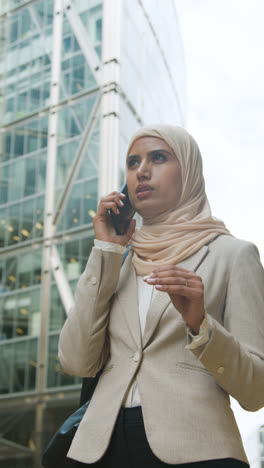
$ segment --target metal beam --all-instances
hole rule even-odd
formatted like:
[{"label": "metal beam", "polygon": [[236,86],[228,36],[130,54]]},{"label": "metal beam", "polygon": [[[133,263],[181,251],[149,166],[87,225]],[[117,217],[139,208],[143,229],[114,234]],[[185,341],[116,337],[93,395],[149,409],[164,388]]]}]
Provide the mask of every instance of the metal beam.
[{"label": "metal beam", "polygon": [[28,0],[28,1],[22,4],[10,9],[7,9],[6,13],[0,14],[0,20],[5,17],[8,16],[15,14],[19,11],[24,9],[38,2],[40,0]]},{"label": "metal beam", "polygon": [[65,274],[63,266],[60,259],[59,253],[56,247],[53,244],[51,255],[51,265],[54,277],[59,291],[60,297],[67,315],[68,315],[70,309],[74,304],[74,300],[72,292],[68,281]]},{"label": "metal beam", "polygon": [[57,210],[53,220],[53,224],[56,229],[57,226],[70,194],[73,183],[79,169],[85,153],[86,148],[93,130],[98,112],[101,99],[101,95],[100,94],[95,103],[91,113],[90,118],[84,131],[82,139],[71,167],[69,175],[67,181],[66,181],[64,190],[59,201]]},{"label": "metal beam", "polygon": [[84,56],[98,84],[102,83],[101,82],[101,63],[95,51],[88,34],[86,30],[75,6],[71,0],[64,0],[64,5],[65,13],[71,26],[77,40]]},{"label": "metal beam", "polygon": [[[37,375],[37,392],[43,392],[46,384],[46,374],[47,352],[48,331],[50,299],[51,261],[51,240],[54,234],[54,228],[52,223],[53,217],[55,190],[56,159],[57,143],[58,112],[54,109],[50,114],[49,118],[48,139],[47,164],[46,175],[46,190],[44,220],[44,238],[47,239],[44,243],[42,270],[41,312],[41,328],[39,346],[39,365]],[[59,88],[61,60],[63,13],[63,0],[55,0],[54,7],[53,36],[53,50],[51,68],[51,90],[50,97],[52,106],[56,106],[59,101]]]},{"label": "metal beam", "polygon": [[11,449],[12,449],[12,454],[15,455],[14,451],[27,453],[27,454],[31,455],[35,452],[33,450],[20,444],[14,442],[10,440],[8,440],[2,437],[0,437],[0,446],[3,445]]},{"label": "metal beam", "polygon": [[110,192],[119,188],[120,166],[119,158],[120,154],[120,96],[117,90],[120,83],[120,59],[121,37],[121,24],[122,0],[108,0],[103,2],[103,29],[102,46],[103,68],[102,72],[103,88],[103,94],[101,110],[102,114],[101,125],[101,136],[99,176],[99,185],[98,192],[100,198]]},{"label": "metal beam", "polygon": [[88,97],[98,93],[100,91],[100,87],[97,86],[95,87],[80,93],[70,96],[68,99],[60,100],[56,106],[48,106],[41,109],[36,112],[31,113],[24,117],[15,120],[9,123],[2,126],[0,132],[2,133],[19,125],[25,124],[38,117],[42,117],[47,113],[54,110],[61,110],[62,107],[66,105],[72,105],[81,101]]}]

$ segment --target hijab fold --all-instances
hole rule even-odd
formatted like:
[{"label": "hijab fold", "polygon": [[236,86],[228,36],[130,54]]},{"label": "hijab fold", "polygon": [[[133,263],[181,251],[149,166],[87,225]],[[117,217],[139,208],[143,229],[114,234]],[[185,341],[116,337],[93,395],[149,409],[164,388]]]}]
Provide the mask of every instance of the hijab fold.
[{"label": "hijab fold", "polygon": [[193,137],[184,129],[178,126],[162,125],[153,125],[153,126],[141,128],[131,139],[128,150],[128,155],[134,142],[140,138],[150,136],[163,139],[170,147],[180,163],[182,180],[182,191],[180,199],[175,209],[164,212],[152,218],[144,219],[142,227],[135,231],[130,242],[133,253],[133,263],[138,275],[143,276],[150,273],[156,267],[169,264],[175,265],[195,253],[203,246],[220,234],[231,235],[223,222],[212,216],[210,206],[205,191],[205,186],[203,174],[202,160],[199,148]]}]

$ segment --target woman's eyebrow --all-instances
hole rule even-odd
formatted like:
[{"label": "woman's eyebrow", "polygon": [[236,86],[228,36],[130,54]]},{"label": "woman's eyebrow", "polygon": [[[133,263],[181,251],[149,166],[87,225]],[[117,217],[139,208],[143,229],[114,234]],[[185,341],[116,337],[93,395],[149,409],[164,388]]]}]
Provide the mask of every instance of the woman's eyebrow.
[{"label": "woman's eyebrow", "polygon": [[[150,156],[158,153],[165,153],[169,155],[172,155],[172,153],[164,149],[158,149],[150,151],[146,154]],[[130,155],[127,157],[127,161],[135,157],[140,157],[140,155],[136,154],[132,155]]]},{"label": "woman's eyebrow", "polygon": [[171,155],[173,154],[168,151],[164,149],[156,149],[158,150],[153,150],[147,153],[149,155],[153,155],[157,153],[165,153],[169,155]]}]

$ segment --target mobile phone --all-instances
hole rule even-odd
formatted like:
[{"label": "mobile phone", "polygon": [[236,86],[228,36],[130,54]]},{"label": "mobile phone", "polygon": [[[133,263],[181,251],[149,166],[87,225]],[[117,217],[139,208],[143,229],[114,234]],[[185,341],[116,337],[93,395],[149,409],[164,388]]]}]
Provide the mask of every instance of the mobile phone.
[{"label": "mobile phone", "polygon": [[119,235],[123,235],[126,231],[128,227],[130,221],[133,217],[135,213],[135,209],[132,206],[130,202],[128,192],[127,185],[125,182],[124,185],[121,187],[120,192],[125,194],[126,198],[122,200],[124,204],[124,206],[118,206],[118,209],[120,214],[115,214],[112,209],[110,212],[111,217],[116,233]]}]

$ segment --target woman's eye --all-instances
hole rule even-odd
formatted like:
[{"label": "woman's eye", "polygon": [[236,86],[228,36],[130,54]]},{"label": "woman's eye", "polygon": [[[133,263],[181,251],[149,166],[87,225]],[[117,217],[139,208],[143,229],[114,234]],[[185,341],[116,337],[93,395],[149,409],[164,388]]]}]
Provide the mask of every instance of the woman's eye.
[{"label": "woman's eye", "polygon": [[133,168],[137,163],[138,162],[137,159],[130,159],[127,163],[128,168]]},{"label": "woman's eye", "polygon": [[157,153],[153,155],[153,160],[155,161],[162,162],[167,160],[166,156],[162,153]]}]

